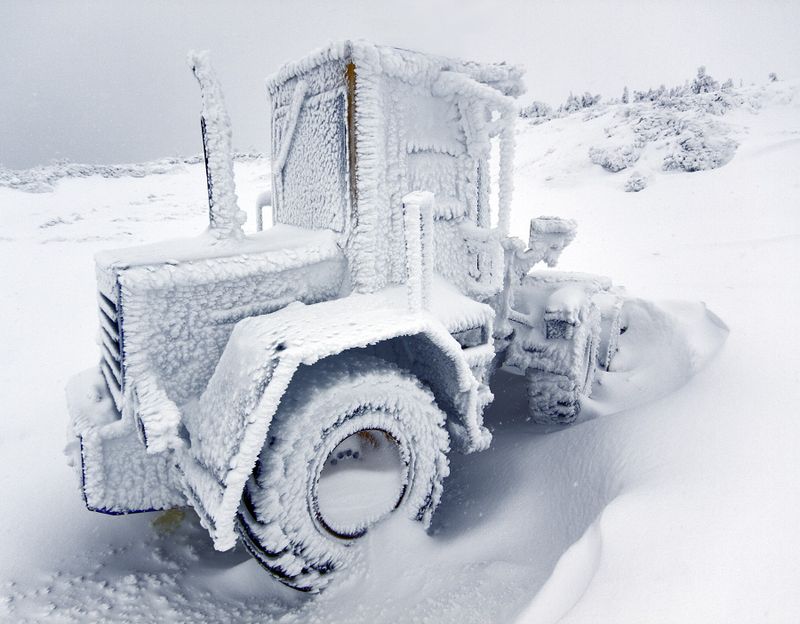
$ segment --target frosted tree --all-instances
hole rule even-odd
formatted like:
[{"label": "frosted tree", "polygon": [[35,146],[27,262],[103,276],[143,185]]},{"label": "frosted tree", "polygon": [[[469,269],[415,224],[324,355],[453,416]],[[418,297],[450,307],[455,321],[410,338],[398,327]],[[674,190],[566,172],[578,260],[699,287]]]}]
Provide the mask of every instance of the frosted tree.
[{"label": "frosted tree", "polygon": [[691,84],[692,92],[696,94],[713,92],[719,90],[719,83],[706,73],[706,69],[705,66],[700,66],[697,71],[697,75]]},{"label": "frosted tree", "polygon": [[552,108],[544,102],[539,101],[535,101],[523,108],[519,112],[519,116],[523,118],[530,119],[536,123],[540,123],[549,119],[552,117]]},{"label": "frosted tree", "polygon": [[559,107],[558,112],[561,113],[567,114],[579,111],[579,110],[593,106],[600,101],[602,96],[598,94],[594,95],[587,91],[584,94],[576,96],[571,92],[566,102]]},{"label": "frosted tree", "polygon": [[599,94],[592,95],[591,93],[585,92],[581,99],[582,103],[582,108],[587,108],[598,104],[602,96]]},{"label": "frosted tree", "polygon": [[621,100],[623,104],[628,104],[629,102],[629,91],[627,85],[626,85],[623,90],[622,99],[623,100]]}]

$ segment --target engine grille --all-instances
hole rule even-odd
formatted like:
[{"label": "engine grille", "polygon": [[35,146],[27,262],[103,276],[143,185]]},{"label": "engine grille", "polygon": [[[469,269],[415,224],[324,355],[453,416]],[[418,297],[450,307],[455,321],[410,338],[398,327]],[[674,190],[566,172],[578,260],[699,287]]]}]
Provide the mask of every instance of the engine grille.
[{"label": "engine grille", "polygon": [[107,385],[118,409],[121,409],[123,392],[122,350],[118,308],[116,302],[101,292],[98,292],[98,298],[100,325],[100,344],[102,356],[101,369]]}]

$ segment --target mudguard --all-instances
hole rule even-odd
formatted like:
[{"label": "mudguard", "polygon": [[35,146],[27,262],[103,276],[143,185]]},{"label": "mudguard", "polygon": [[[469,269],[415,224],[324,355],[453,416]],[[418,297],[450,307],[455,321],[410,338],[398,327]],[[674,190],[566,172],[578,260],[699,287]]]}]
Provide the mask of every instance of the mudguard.
[{"label": "mudguard", "polygon": [[183,422],[189,441],[187,448],[176,451],[177,465],[184,494],[197,511],[219,550],[227,550],[235,545],[234,517],[246,482],[264,445],[272,418],[297,368],[353,348],[365,347],[403,336],[424,336],[432,357],[446,357],[452,365],[447,377],[448,392],[459,409],[460,428],[466,443],[466,450],[481,450],[487,447],[492,437],[482,424],[482,409],[491,398],[487,387],[477,379],[470,368],[478,360],[489,362],[494,354],[492,344],[487,344],[464,350],[450,333],[472,327],[491,326],[493,313],[490,308],[467,299],[457,321],[435,313],[452,307],[432,305],[433,311],[410,311],[405,301],[405,289],[395,288],[306,306],[298,302],[270,315],[245,319],[237,324],[207,387],[199,398],[185,406]]}]

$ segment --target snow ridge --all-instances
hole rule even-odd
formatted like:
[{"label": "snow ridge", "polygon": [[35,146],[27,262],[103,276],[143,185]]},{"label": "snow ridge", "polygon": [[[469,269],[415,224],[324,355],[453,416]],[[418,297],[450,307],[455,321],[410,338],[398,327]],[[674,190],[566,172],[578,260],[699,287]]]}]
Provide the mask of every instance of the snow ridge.
[{"label": "snow ridge", "polygon": [[[137,163],[106,164],[88,163],[74,163],[67,160],[56,160],[48,164],[25,169],[10,169],[0,166],[0,186],[31,193],[47,193],[54,192],[56,183],[63,178],[84,178],[95,176],[106,178],[118,178],[127,177],[142,178],[147,176],[173,173],[183,171],[185,166],[203,163],[203,155],[170,157]],[[250,152],[235,152],[233,157],[236,162],[247,162],[267,158],[264,153],[252,151]]]}]

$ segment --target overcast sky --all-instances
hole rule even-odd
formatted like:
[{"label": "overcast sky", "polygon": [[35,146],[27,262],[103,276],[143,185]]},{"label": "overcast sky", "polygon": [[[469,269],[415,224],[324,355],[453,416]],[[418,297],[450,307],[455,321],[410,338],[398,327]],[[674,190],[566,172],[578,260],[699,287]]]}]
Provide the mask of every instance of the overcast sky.
[{"label": "overcast sky", "polygon": [[395,0],[390,2],[282,1],[74,1],[0,0],[0,164],[19,169],[63,157],[76,162],[134,162],[172,155],[200,153],[198,88],[185,61],[188,49],[209,49],[225,92],[233,124],[234,144],[241,149],[268,150],[267,102],[263,79],[283,63],[335,39],[360,38],[426,51],[486,61],[506,60],[527,67],[525,102],[536,99],[558,104],[572,91],[618,96],[626,84],[631,88],[683,83],[703,63],[715,78],[762,82],[772,70],[782,77],[800,77],[800,1],[607,1],[475,1]]}]

